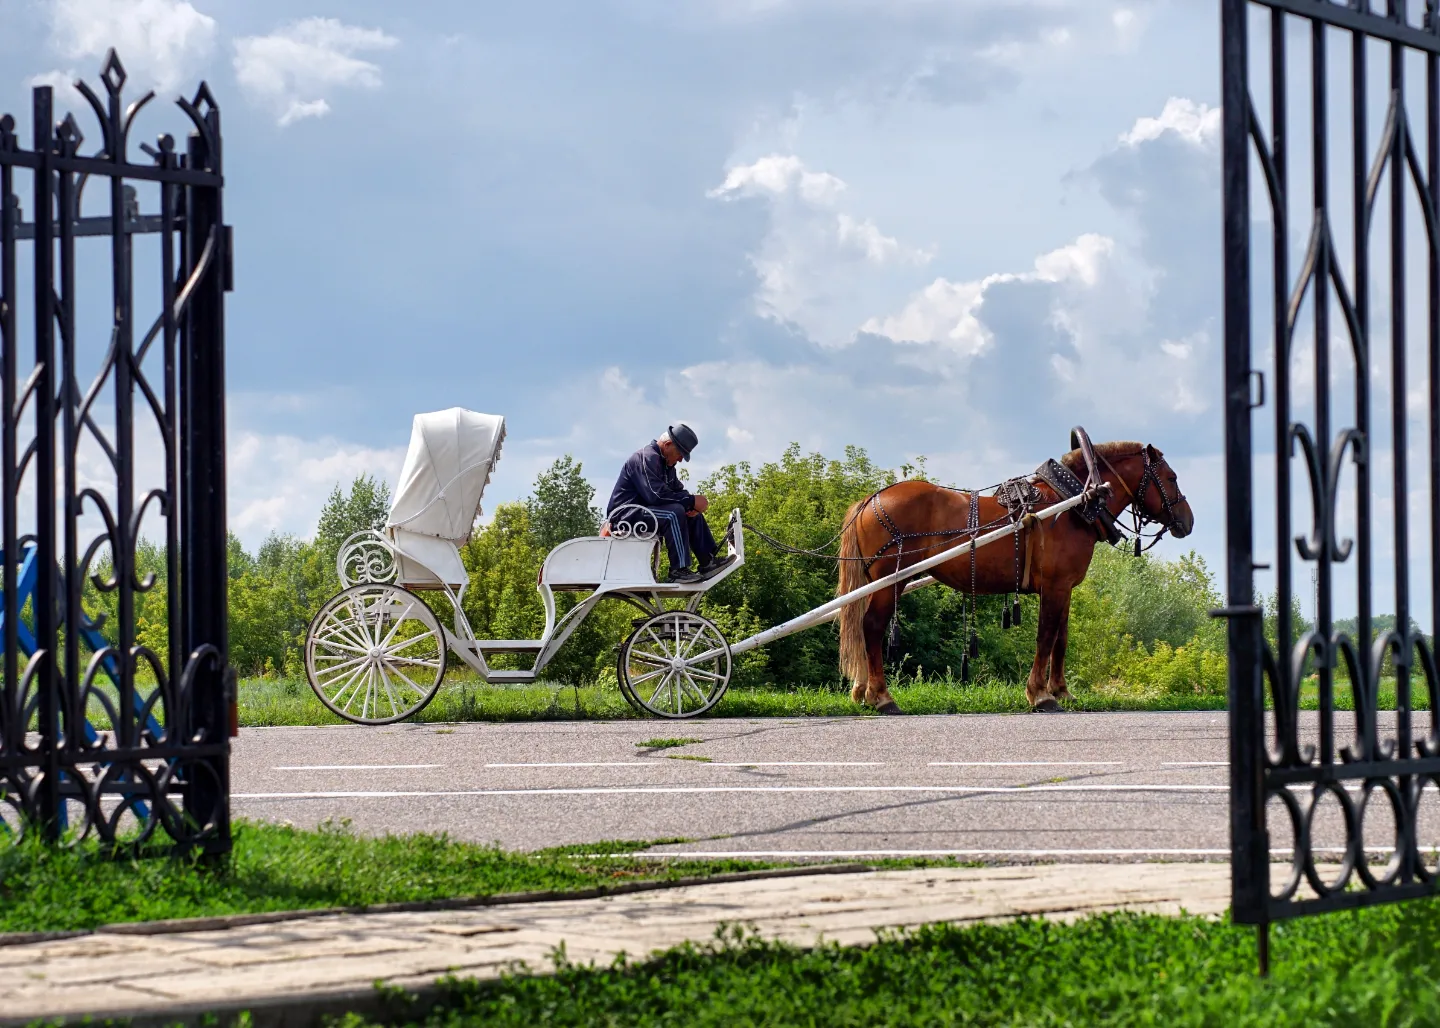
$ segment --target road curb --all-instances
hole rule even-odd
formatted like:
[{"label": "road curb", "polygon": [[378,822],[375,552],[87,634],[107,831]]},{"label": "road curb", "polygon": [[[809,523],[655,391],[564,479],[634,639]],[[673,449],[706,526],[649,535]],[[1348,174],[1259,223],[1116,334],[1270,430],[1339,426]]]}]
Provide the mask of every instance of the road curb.
[{"label": "road curb", "polygon": [[[572,891],[554,890],[520,892],[363,906],[336,907],[110,924],[87,930],[0,933],[0,946],[24,945],[92,935],[159,935],[201,931],[219,931],[259,924],[279,923],[343,915],[361,915],[449,910],[529,903],[542,903],[591,899],[708,884],[817,875],[859,873],[875,870],[870,864],[850,863],[779,868],[662,880],[627,882]],[[0,1027],[12,1023],[0,1016]]]}]

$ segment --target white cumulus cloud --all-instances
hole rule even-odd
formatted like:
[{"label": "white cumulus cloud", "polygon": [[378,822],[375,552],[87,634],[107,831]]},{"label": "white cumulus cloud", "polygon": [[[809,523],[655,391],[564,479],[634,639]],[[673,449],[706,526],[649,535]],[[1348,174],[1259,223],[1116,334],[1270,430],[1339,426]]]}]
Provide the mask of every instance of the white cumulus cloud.
[{"label": "white cumulus cloud", "polygon": [[1001,283],[1057,283],[1073,282],[1083,287],[1094,287],[1100,279],[1104,263],[1114,252],[1115,244],[1112,239],[1095,233],[1081,236],[1073,243],[1042,255],[1035,260],[1033,271],[1018,273],[995,273],[978,281],[955,283],[940,277],[914,295],[898,314],[886,317],[872,317],[863,323],[861,331],[902,343],[934,343],[948,345],[964,356],[981,352],[992,335],[982,322],[980,313],[988,288]]},{"label": "white cumulus cloud", "polygon": [[322,117],[331,110],[326,95],[337,89],[378,89],[382,83],[380,66],[356,55],[393,48],[399,40],[379,29],[350,26],[332,18],[311,17],[288,25],[268,35],[244,37],[234,40],[234,66],[239,84],[252,98],[274,110],[281,127],[308,118]]},{"label": "white cumulus cloud", "polygon": [[1137,119],[1132,128],[1120,136],[1120,141],[1130,147],[1159,139],[1169,132],[1197,147],[1213,146],[1219,138],[1221,109],[1185,98],[1170,97],[1158,117],[1143,116]]},{"label": "white cumulus cloud", "polygon": [[[51,0],[46,6],[53,48],[68,62],[101,57],[113,46],[130,76],[165,93],[185,84],[212,49],[216,32],[216,20],[200,11],[187,0]],[[73,70],[36,77],[51,85],[61,76],[66,83],[76,77]]]},{"label": "white cumulus cloud", "polygon": [[751,164],[731,167],[722,185],[706,193],[710,198],[731,198],[739,196],[782,195],[794,190],[801,198],[810,203],[826,205],[833,203],[846,188],[844,181],[826,172],[808,171],[797,156],[772,154],[758,159]]},{"label": "white cumulus cloud", "polygon": [[749,258],[757,277],[756,310],[762,316],[797,331],[822,346],[843,346],[852,341],[865,309],[896,289],[893,279],[899,269],[929,262],[932,252],[907,245],[885,233],[871,220],[837,208],[848,187],[843,179],[828,172],[809,169],[797,155],[771,154],[749,163],[731,166],[722,184],[706,194],[713,199],[758,198],[768,204],[769,229]]}]

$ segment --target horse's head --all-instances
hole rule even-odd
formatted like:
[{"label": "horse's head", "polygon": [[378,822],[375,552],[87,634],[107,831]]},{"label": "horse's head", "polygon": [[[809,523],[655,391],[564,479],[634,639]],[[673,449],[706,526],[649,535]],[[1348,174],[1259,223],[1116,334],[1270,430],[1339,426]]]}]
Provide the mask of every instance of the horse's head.
[{"label": "horse's head", "polygon": [[1190,534],[1194,525],[1193,511],[1178,484],[1178,477],[1159,449],[1146,443],[1135,457],[1141,464],[1140,474],[1132,489],[1133,505],[1141,517],[1158,523],[1176,538],[1184,538]]}]

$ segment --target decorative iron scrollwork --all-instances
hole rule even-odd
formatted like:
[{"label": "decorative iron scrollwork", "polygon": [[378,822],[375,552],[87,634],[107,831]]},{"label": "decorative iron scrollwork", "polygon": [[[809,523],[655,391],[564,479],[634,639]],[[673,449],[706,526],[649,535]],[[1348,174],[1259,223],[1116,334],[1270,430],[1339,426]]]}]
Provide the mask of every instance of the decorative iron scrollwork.
[{"label": "decorative iron scrollwork", "polygon": [[337,555],[337,573],[343,587],[365,584],[382,584],[394,581],[397,574],[396,554],[386,539],[377,532],[367,530],[353,534],[344,541]]},{"label": "decorative iron scrollwork", "polygon": [[[126,71],[112,50],[102,65],[99,87],[76,83],[99,127],[99,148],[84,154],[86,136],[73,114],[57,119],[49,86],[33,92],[34,145],[22,149],[11,115],[0,117],[0,517],[0,846],[33,829],[54,840],[96,837],[106,843],[142,844],[161,828],[175,840],[220,852],[230,845],[227,781],[226,540],[224,518],[223,349],[223,294],[228,277],[220,201],[223,183],[218,110],[206,86],[179,106],[194,127],[182,156],[168,134],[140,147],[149,160],[131,163],[129,140],[153,93],[125,104]],[[76,239],[97,234],[112,237],[111,322],[99,348],[78,337]],[[158,235],[159,290],[147,303],[156,312],[144,334],[134,287],[134,235]],[[97,181],[108,194],[108,213],[85,214],[85,190]],[[27,314],[34,340],[21,339],[19,310],[30,294],[41,299]],[[93,447],[103,474],[79,474],[85,447]],[[23,257],[34,291],[17,289]],[[160,566],[141,567],[141,551],[159,553]],[[139,460],[149,438],[159,439],[154,452]],[[83,355],[102,349],[98,363]]]},{"label": "decorative iron scrollwork", "polygon": [[[1389,14],[1324,0],[1223,0],[1225,236],[1228,607],[1230,646],[1233,917],[1255,925],[1307,913],[1430,894],[1439,882],[1427,850],[1440,840],[1419,838],[1422,801],[1440,788],[1440,685],[1430,644],[1414,625],[1411,576],[1426,567],[1433,621],[1440,594],[1440,485],[1431,459],[1440,449],[1440,80],[1440,27],[1430,0],[1422,25],[1411,24],[1402,4]],[[1330,66],[1332,41],[1342,40],[1349,138],[1341,142],[1349,161],[1341,210],[1352,220],[1353,255],[1339,253],[1334,243],[1331,138],[1340,122],[1327,111],[1328,95],[1341,81]],[[1263,174],[1270,232],[1270,322],[1252,343],[1252,236],[1266,219],[1251,219],[1251,155]],[[1394,596],[1376,601],[1375,426],[1388,427]],[[1413,329],[1407,323],[1407,206],[1420,207],[1428,275],[1427,317]],[[1364,65],[1368,39],[1389,41],[1386,114],[1377,136],[1368,127],[1370,76]],[[1411,557],[1410,472],[1424,470],[1431,505],[1427,565]],[[1380,287],[1388,293],[1380,346],[1388,346],[1388,383],[1377,377],[1371,247],[1383,240],[1389,253]],[[1424,333],[1426,407],[1422,439],[1411,442],[1409,344]],[[1274,543],[1274,624],[1267,629],[1256,596],[1256,534]],[[1406,59],[1419,52],[1430,64],[1422,89],[1426,131],[1416,146],[1408,115]],[[1296,571],[1314,572],[1316,625],[1298,633],[1291,622]],[[1312,214],[1308,245],[1293,277],[1290,211],[1297,191]],[[1274,474],[1256,473],[1256,411],[1274,425]],[[1337,630],[1337,574],[1353,576],[1357,630]],[[1293,532],[1291,490],[1303,475],[1310,499],[1309,532]],[[1250,92],[1252,54],[1266,54],[1268,111],[1261,113]],[[1382,733],[1379,684],[1392,669],[1396,696],[1394,728]],[[1430,702],[1429,730],[1415,739],[1413,687],[1422,683]],[[1311,100],[1298,127],[1287,94],[1299,80]],[[1395,604],[1395,629],[1375,632],[1375,603]],[[1268,364],[1271,396],[1251,399],[1256,364]],[[1331,396],[1349,393],[1352,424],[1337,426]],[[1255,518],[1260,488],[1275,498],[1273,526]],[[1286,61],[1308,27],[1308,47],[1298,76]],[[1341,503],[1353,503],[1354,538],[1339,537]],[[1291,364],[1307,344],[1311,350],[1303,393]],[[1294,840],[1287,873],[1271,863],[1286,840]],[[1378,197],[1388,184],[1388,225],[1375,218]],[[1290,177],[1302,160],[1310,181],[1294,191]],[[1336,702],[1347,681],[1353,716]],[[1348,453],[1355,489],[1341,488]],[[1314,320],[1302,338],[1301,316],[1308,302]],[[1273,737],[1266,747],[1266,717],[1273,718]]]},{"label": "decorative iron scrollwork", "polygon": [[658,537],[659,527],[658,516],[649,508],[636,504],[625,504],[617,507],[609,513],[605,526],[611,537],[618,538],[652,539]]}]

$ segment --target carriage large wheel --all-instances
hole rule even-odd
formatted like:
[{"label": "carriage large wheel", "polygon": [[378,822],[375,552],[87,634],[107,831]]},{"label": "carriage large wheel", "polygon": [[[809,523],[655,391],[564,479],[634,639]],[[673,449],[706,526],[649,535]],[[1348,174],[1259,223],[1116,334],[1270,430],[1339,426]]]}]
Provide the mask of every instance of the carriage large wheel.
[{"label": "carriage large wheel", "polygon": [[414,594],[400,587],[379,584],[361,584],[344,590],[326,603],[313,620],[307,636],[305,656],[307,679],[322,703],[338,716],[356,723],[372,725],[392,723],[414,715],[430,702],[443,681],[447,654],[444,634],[434,613]]},{"label": "carriage large wheel", "polygon": [[668,611],[643,620],[620,649],[617,672],[622,692],[635,709],[670,719],[692,718],[709,710],[723,697],[732,671],[729,645],[714,623],[694,612]]}]

